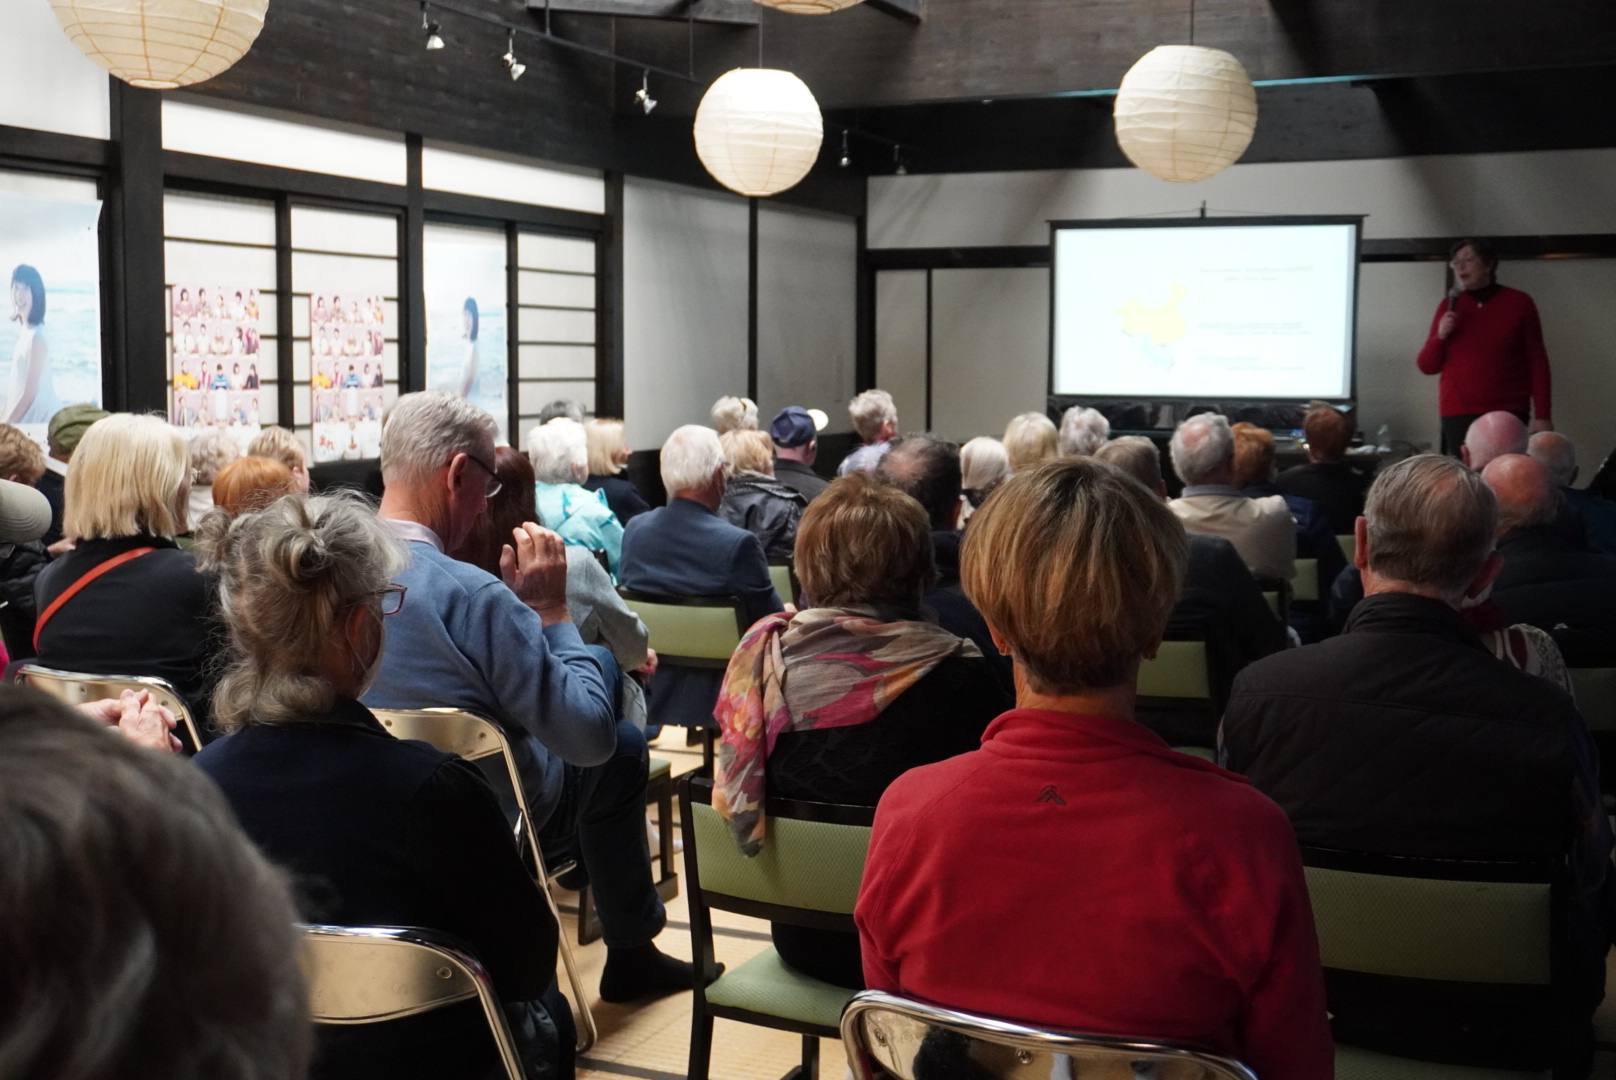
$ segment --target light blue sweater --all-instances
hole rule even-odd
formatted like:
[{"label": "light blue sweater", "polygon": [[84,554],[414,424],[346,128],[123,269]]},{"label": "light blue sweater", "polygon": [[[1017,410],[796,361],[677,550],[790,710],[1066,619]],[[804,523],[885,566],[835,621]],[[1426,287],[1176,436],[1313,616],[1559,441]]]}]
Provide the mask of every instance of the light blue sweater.
[{"label": "light blue sweater", "polygon": [[585,767],[605,762],[616,748],[615,707],[600,667],[570,622],[547,626],[503,582],[480,569],[444,555],[425,542],[405,544],[412,563],[395,579],[408,590],[401,611],[385,620],[387,638],[380,672],[363,702],[373,708],[450,707],[474,712],[498,723],[512,738],[517,763],[536,826],[546,821],[561,795],[563,762]]}]

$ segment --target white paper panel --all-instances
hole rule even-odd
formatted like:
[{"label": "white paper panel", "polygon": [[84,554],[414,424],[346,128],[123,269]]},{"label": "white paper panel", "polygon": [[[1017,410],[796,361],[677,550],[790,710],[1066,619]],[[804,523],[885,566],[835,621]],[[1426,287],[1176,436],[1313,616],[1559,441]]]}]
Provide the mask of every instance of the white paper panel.
[{"label": "white paper panel", "polygon": [[317,254],[293,251],[293,291],[303,294],[332,294],[342,297],[396,294],[398,286],[398,268],[395,260]]},{"label": "white paper panel", "polygon": [[[586,381],[524,381],[519,384],[518,406],[520,416],[536,416],[545,405],[555,400],[565,398],[579,402],[587,412],[593,412],[595,403],[595,382],[591,379]],[[525,449],[525,440],[521,447]]]},{"label": "white paper panel", "polygon": [[274,317],[263,308],[263,292],[273,292],[276,284],[276,255],[272,249],[208,244],[179,240],[170,240],[165,243],[165,276],[169,284],[176,285],[232,288],[245,286],[261,290],[260,328],[274,331]]},{"label": "white paper panel", "polygon": [[10,0],[0,6],[0,124],[104,140],[110,137],[109,75],[75,47],[63,32],[46,0]]},{"label": "white paper panel", "polygon": [[594,241],[523,232],[518,233],[518,267],[524,269],[566,271],[593,274],[596,270],[596,245]]},{"label": "white paper panel", "polygon": [[595,170],[579,169],[540,163],[532,160],[428,142],[423,146],[422,181],[427,189],[599,214],[604,212],[605,188],[602,172]]},{"label": "white paper panel", "polygon": [[406,184],[407,162],[403,135],[364,131],[233,109],[224,109],[182,100],[166,95],[162,104],[163,149],[399,185]]},{"label": "white paper panel", "polygon": [[788,404],[820,408],[830,416],[827,432],[850,432],[852,423],[846,409],[855,385],[854,358],[856,339],[857,228],[851,218],[767,205],[759,213],[758,342],[758,402],[763,423]]},{"label": "white paper panel", "polygon": [[295,206],[291,210],[292,245],[295,250],[390,256],[397,256],[399,223],[396,215],[361,213]]},{"label": "white paper panel", "polygon": [[594,343],[597,317],[593,311],[580,311],[528,308],[519,310],[519,343]]},{"label": "white paper panel", "polygon": [[922,430],[926,425],[925,401],[926,359],[926,271],[882,271],[876,274],[876,385],[892,394],[903,431]]},{"label": "white paper panel", "polygon": [[273,247],[276,242],[274,205],[264,201],[204,196],[167,192],[164,197],[164,233],[169,239],[182,238]]},{"label": "white paper panel", "polygon": [[518,273],[518,295],[520,304],[585,309],[593,310],[596,305],[596,280],[594,276],[540,272],[523,270]]},{"label": "white paper panel", "polygon": [[519,350],[519,376],[524,379],[543,378],[569,378],[582,379],[593,378],[596,366],[596,349],[592,346],[552,345],[520,345]]},{"label": "white paper panel", "polygon": [[1048,274],[1043,269],[934,270],[933,274],[933,430],[944,437],[961,443],[978,435],[1001,436],[1008,421],[1019,412],[1043,411],[1046,402],[1048,341]]}]

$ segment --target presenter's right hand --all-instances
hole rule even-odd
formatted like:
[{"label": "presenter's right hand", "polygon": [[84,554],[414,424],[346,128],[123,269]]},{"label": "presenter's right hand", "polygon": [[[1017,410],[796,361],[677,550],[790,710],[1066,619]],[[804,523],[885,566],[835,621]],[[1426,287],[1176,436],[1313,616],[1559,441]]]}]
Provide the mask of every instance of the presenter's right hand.
[{"label": "presenter's right hand", "polygon": [[554,532],[529,521],[513,530],[514,549],[510,544],[503,548],[500,561],[502,579],[523,602],[537,613],[546,625],[570,620],[566,599],[567,560],[564,541]]},{"label": "presenter's right hand", "polygon": [[1440,340],[1444,341],[1448,340],[1455,330],[1457,323],[1457,312],[1450,311],[1444,313],[1437,327],[1437,335]]}]

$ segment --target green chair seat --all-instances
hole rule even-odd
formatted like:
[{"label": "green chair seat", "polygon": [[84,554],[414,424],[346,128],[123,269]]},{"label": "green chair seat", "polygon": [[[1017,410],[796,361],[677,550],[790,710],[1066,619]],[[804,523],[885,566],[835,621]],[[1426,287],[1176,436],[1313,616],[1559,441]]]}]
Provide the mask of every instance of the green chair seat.
[{"label": "green chair seat", "polygon": [[648,779],[653,781],[670,773],[672,766],[670,760],[654,757],[650,757]]},{"label": "green chair seat", "polygon": [[1577,706],[1591,731],[1616,731],[1616,668],[1570,668],[1569,673],[1574,690]]},{"label": "green chair seat", "polygon": [[1209,748],[1198,746],[1178,746],[1171,748],[1176,752],[1190,756],[1200,758],[1209,762],[1216,763],[1217,759],[1216,753]]},{"label": "green chair seat", "polygon": [[1138,673],[1137,694],[1142,697],[1197,699],[1212,699],[1212,689],[1205,641],[1178,641],[1168,640],[1161,643],[1155,659],[1142,662]]},{"label": "green chair seat", "polygon": [[1293,582],[1293,600],[1307,602],[1318,601],[1321,597],[1322,586],[1319,577],[1318,560],[1314,558],[1299,558],[1295,560],[1296,576]]},{"label": "green chair seat", "polygon": [[798,972],[786,965],[772,946],[735,969],[728,971],[706,988],[706,998],[710,1005],[773,1016],[799,1023],[837,1028],[843,1009],[856,991],[824,982]]},{"label": "green chair seat", "polygon": [[779,597],[784,604],[796,604],[796,597],[792,582],[792,571],[790,565],[770,564],[768,569],[771,580]]},{"label": "green chair seat", "polygon": [[1335,1080],[1548,1080],[1549,1073],[1515,1071],[1436,1063],[1384,1055],[1337,1043],[1335,1057]]}]

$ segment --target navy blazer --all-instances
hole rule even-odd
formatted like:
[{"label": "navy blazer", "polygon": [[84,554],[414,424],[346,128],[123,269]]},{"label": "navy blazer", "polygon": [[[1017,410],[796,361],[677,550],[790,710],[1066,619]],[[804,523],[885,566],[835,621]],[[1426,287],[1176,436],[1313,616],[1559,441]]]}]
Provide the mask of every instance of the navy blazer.
[{"label": "navy blazer", "polygon": [[[743,603],[748,625],[784,609],[772,583],[762,545],[752,533],[731,524],[692,499],[673,498],[668,505],[635,517],[624,529],[620,578],[621,587],[643,593],[668,596],[735,596]],[[717,670],[659,667],[648,688],[648,718],[652,725],[671,724],[694,727],[713,727],[713,712],[724,672]]]}]

